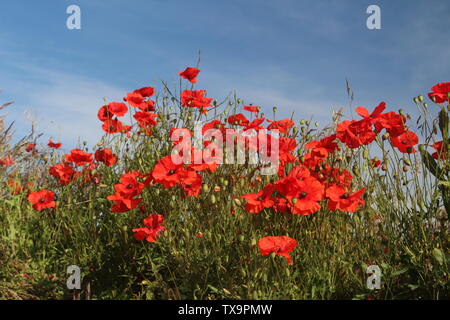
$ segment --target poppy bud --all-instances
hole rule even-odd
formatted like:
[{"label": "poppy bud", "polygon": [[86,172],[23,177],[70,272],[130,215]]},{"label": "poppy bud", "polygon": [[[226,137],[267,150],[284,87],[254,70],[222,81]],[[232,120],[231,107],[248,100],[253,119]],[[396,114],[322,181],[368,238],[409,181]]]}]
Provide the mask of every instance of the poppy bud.
[{"label": "poppy bud", "polygon": [[245,239],[246,238],[242,235],[241,235],[238,237],[239,241],[243,242]]},{"label": "poppy bud", "polygon": [[229,106],[232,106],[233,104],[233,102],[231,101],[229,101]]},{"label": "poppy bud", "polygon": [[416,97],[413,98],[414,103],[418,104],[416,103],[418,103],[418,98]]},{"label": "poppy bud", "polygon": [[423,103],[424,108],[427,108],[428,106],[428,104],[427,103]]},{"label": "poppy bud", "polygon": [[368,159],[369,155],[368,150],[366,149],[364,149],[363,153],[363,157],[364,159]]},{"label": "poppy bud", "polygon": [[273,108],[273,112],[276,113],[277,109],[277,107],[275,105]]},{"label": "poppy bud", "polygon": [[308,127],[310,125],[310,121],[305,121],[305,123]]},{"label": "poppy bud", "polygon": [[421,153],[425,152],[425,146],[421,144],[421,145],[418,146],[419,150]]},{"label": "poppy bud", "polygon": [[424,203],[421,199],[420,201],[419,199],[418,204],[421,209],[421,210],[425,211],[426,208]]},{"label": "poppy bud", "polygon": [[237,198],[235,198],[234,201],[236,204],[236,205],[241,206],[241,201]]},{"label": "poppy bud", "polygon": [[404,161],[405,165],[410,166],[411,166],[411,161],[408,159],[404,159]]},{"label": "poppy bud", "polygon": [[209,186],[207,184],[203,184],[202,188],[204,192],[208,192],[209,190]]},{"label": "poppy bud", "polygon": [[215,106],[218,104],[218,100],[216,99],[215,100],[214,98],[213,103]]},{"label": "poppy bud", "polygon": [[257,240],[256,239],[252,239],[251,244],[252,246],[256,246],[257,244]]},{"label": "poppy bud", "polygon": [[317,122],[315,122],[315,126],[318,127],[319,127],[319,123]]},{"label": "poppy bud", "polygon": [[239,104],[241,103],[241,99],[239,97],[237,100],[238,105]]},{"label": "poppy bud", "polygon": [[408,171],[408,167],[407,166],[403,166],[402,170],[404,171],[402,172],[407,172]]},{"label": "poppy bud", "polygon": [[212,195],[211,196],[211,203],[214,204],[216,203],[216,198],[214,194]]},{"label": "poppy bud", "polygon": [[387,165],[383,164],[382,166],[382,170],[385,171],[387,171]]},{"label": "poppy bud", "polygon": [[356,165],[354,165],[352,169],[354,170],[352,170],[355,175],[355,176],[359,177],[360,175],[360,171],[358,166]]},{"label": "poppy bud", "polygon": [[160,189],[156,189],[155,191],[156,195],[159,195],[160,193]]},{"label": "poppy bud", "polygon": [[296,127],[294,127],[293,130],[294,135],[296,135],[298,132],[298,128]]},{"label": "poppy bud", "polygon": [[295,205],[297,202],[297,198],[293,197],[295,198],[292,198],[292,203]]},{"label": "poppy bud", "polygon": [[229,184],[228,180],[226,180],[223,182],[224,186],[228,186]]},{"label": "poppy bud", "polygon": [[386,133],[382,135],[382,139],[385,140],[389,139],[390,135],[390,134],[386,132]]},{"label": "poppy bud", "polygon": [[404,115],[405,114],[403,109],[399,109],[399,113],[400,115]]},{"label": "poppy bud", "polygon": [[305,120],[303,119],[301,119],[300,122],[301,125],[304,125],[305,124]]},{"label": "poppy bud", "polygon": [[419,97],[418,98],[420,102],[423,102],[424,98],[423,95],[419,95]]}]

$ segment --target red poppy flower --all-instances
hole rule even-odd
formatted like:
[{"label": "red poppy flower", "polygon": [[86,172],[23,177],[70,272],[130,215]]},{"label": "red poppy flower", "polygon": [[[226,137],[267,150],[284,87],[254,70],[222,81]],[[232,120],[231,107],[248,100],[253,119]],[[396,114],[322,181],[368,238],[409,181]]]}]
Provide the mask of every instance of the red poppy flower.
[{"label": "red poppy flower", "polygon": [[374,158],[370,160],[373,167],[375,168],[379,168],[381,165],[381,160]]},{"label": "red poppy flower", "polygon": [[141,109],[144,105],[145,107],[145,98],[138,92],[131,92],[127,94],[127,95],[123,100],[127,102],[133,107]]},{"label": "red poppy flower", "polygon": [[138,89],[133,92],[141,94],[144,97],[150,97],[154,95],[154,88],[152,87],[145,87]]},{"label": "red poppy flower", "polygon": [[257,116],[259,112],[261,107],[259,106],[255,106],[249,105],[251,106],[243,106],[244,110],[251,112],[256,116]]},{"label": "red poppy flower", "polygon": [[48,141],[48,146],[52,148],[59,149],[62,145],[62,143],[56,143],[51,140]]},{"label": "red poppy flower", "polygon": [[415,153],[416,151],[413,147],[415,146],[414,145],[418,144],[418,138],[416,134],[414,132],[410,131],[405,131],[400,135],[393,137],[391,137],[391,142],[393,146],[397,148],[400,152],[405,153]]},{"label": "red poppy flower", "polygon": [[180,182],[179,177],[176,171],[184,166],[182,164],[176,165],[172,160],[171,154],[158,161],[151,173],[152,179],[153,177],[154,182],[161,184],[166,188],[170,188],[176,185]]},{"label": "red poppy flower", "polygon": [[14,162],[12,157],[8,156],[10,157],[3,158],[5,159],[0,159],[0,166],[8,167],[13,165]]},{"label": "red poppy flower", "polygon": [[112,206],[111,211],[114,213],[126,212],[134,209],[137,208],[142,200],[142,198],[131,199],[126,197],[125,197],[118,192],[116,192],[116,193],[107,197],[108,200],[113,201],[114,201],[114,205]]},{"label": "red poppy flower", "polygon": [[188,80],[192,83],[196,83],[197,81],[197,79],[196,78],[200,71],[199,69],[190,67],[187,67],[184,71],[180,71],[179,74],[182,78],[184,78]]},{"label": "red poppy flower", "polygon": [[111,119],[112,119],[112,115],[108,109],[107,105],[103,105],[99,110],[97,115],[99,120],[101,121],[105,121]]},{"label": "red poppy flower", "polygon": [[209,98],[205,97],[207,91],[203,90],[196,90],[192,91],[188,90],[186,90],[182,92],[181,97],[181,102],[184,107],[195,107],[199,108],[202,113],[205,113],[207,107],[211,107],[212,98]]},{"label": "red poppy flower", "polygon": [[135,239],[139,241],[145,240],[149,242],[154,242],[157,240],[157,236],[161,233],[166,229],[162,224],[164,219],[162,215],[156,214],[151,214],[142,221],[146,227],[133,229]]},{"label": "red poppy flower", "polygon": [[113,154],[112,150],[108,148],[103,148],[105,149],[100,149],[95,152],[95,158],[98,162],[102,162],[103,163],[107,166],[109,167],[113,165],[118,162],[118,157],[114,154]]},{"label": "red poppy flower", "polygon": [[336,129],[336,134],[337,138],[347,145],[347,147],[352,148],[357,148],[363,145],[367,145],[374,141],[376,137],[376,133],[372,129],[372,125],[371,120],[363,119],[358,121],[354,120],[347,120],[339,123]]},{"label": "red poppy flower", "polygon": [[250,213],[257,213],[261,212],[265,208],[269,208],[273,206],[274,202],[271,196],[274,189],[273,185],[268,185],[263,189],[256,193],[251,193],[240,196],[246,200],[246,211]]},{"label": "red poppy flower", "polygon": [[136,171],[123,174],[120,180],[120,184],[116,184],[114,188],[118,192],[124,197],[127,198],[131,198],[141,193],[144,187],[144,183],[140,182],[138,182],[136,178],[140,176],[139,172]]},{"label": "red poppy flower", "polygon": [[447,83],[440,83],[436,85],[431,88],[432,92],[428,93],[429,98],[433,100],[434,102],[438,103],[442,103],[446,102],[450,100],[450,82],[445,82]]},{"label": "red poppy flower", "polygon": [[109,119],[103,122],[102,129],[106,132],[112,134],[114,133],[127,132],[131,129],[131,126],[122,125],[124,124],[119,120],[116,118],[114,119]]},{"label": "red poppy flower", "polygon": [[407,130],[405,126],[406,118],[405,116],[395,112],[387,112],[377,117],[375,124],[376,132],[380,132],[384,128],[392,136],[397,136],[401,134]]},{"label": "red poppy flower", "polygon": [[255,119],[247,125],[245,127],[243,130],[244,131],[253,130],[258,131],[262,129],[264,129],[264,127],[260,126],[265,120],[265,118],[257,118]]},{"label": "red poppy flower", "polygon": [[294,122],[290,119],[286,118],[286,119],[275,121],[271,120],[267,120],[271,123],[270,124],[267,128],[269,130],[279,130],[279,132],[284,134],[288,134],[289,130],[294,126]]},{"label": "red poppy flower", "polygon": [[56,203],[54,200],[54,193],[53,191],[45,190],[45,189],[37,192],[33,192],[28,195],[28,200],[32,205],[35,210],[40,211],[46,208],[51,208],[56,207]]},{"label": "red poppy flower", "polygon": [[363,193],[364,195],[365,188],[363,188],[358,191],[352,193],[347,191],[343,186],[335,185],[331,185],[333,186],[328,187],[326,191],[326,195],[329,200],[328,203],[328,208],[333,211],[339,210],[346,212],[355,212],[360,205],[364,205],[364,200],[362,199]]},{"label": "red poppy flower", "polygon": [[432,148],[436,150],[432,155],[433,158],[438,160],[447,159],[448,157],[448,153],[447,153],[445,148],[444,147],[443,141],[438,141],[432,145]]},{"label": "red poppy flower", "polygon": [[66,154],[65,157],[65,161],[68,162],[72,162],[79,166],[90,163],[93,161],[92,154],[79,149],[73,149],[70,154]]},{"label": "red poppy flower", "polygon": [[107,105],[107,107],[108,111],[113,115],[120,117],[124,116],[128,111],[128,108],[125,103],[117,102],[112,102]]},{"label": "red poppy flower", "polygon": [[311,177],[301,180],[297,180],[289,184],[288,189],[285,195],[288,200],[288,205],[290,209],[293,214],[306,215],[312,214],[317,211],[321,208],[319,201],[323,200],[324,196],[324,185],[316,179]]},{"label": "red poppy flower", "polygon": [[157,125],[157,121],[155,119],[158,115],[154,113],[146,112],[136,112],[133,117],[138,123],[141,128],[143,128],[146,133],[149,134],[150,132],[151,127],[155,126]]},{"label": "red poppy flower", "polygon": [[243,126],[245,127],[249,125],[249,120],[241,113],[237,114],[235,114],[228,117],[227,122],[232,125],[236,125]]},{"label": "red poppy flower", "polygon": [[65,185],[66,185],[72,181],[77,172],[75,171],[73,166],[67,163],[61,163],[54,166],[50,167],[49,171],[50,175],[54,177],[59,179],[60,184]]},{"label": "red poppy flower", "polygon": [[365,119],[367,119],[373,121],[377,119],[382,113],[386,108],[386,104],[385,102],[381,102],[374,110],[370,115],[368,111],[368,110],[361,106],[360,106],[355,109],[356,113]]},{"label": "red poppy flower", "polygon": [[36,144],[28,144],[26,148],[26,152],[30,152],[35,150],[36,148]]},{"label": "red poppy flower", "polygon": [[261,255],[266,256],[273,252],[277,255],[281,255],[287,259],[289,265],[293,265],[292,258],[289,253],[293,251],[293,250],[297,245],[297,241],[294,239],[287,236],[269,236],[259,239],[258,245]]}]

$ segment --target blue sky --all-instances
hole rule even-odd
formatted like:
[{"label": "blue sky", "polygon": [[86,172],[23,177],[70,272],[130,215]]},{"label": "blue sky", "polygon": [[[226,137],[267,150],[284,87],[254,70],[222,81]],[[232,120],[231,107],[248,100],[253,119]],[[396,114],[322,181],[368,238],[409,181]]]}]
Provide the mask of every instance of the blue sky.
[{"label": "blue sky", "polygon": [[[207,90],[209,97],[222,98],[234,91],[247,102],[262,106],[267,113],[276,105],[282,116],[288,117],[294,110],[296,119],[313,117],[324,125],[331,118],[331,110],[348,105],[344,79],[348,79],[355,94],[354,106],[362,105],[370,109],[383,100],[391,110],[403,109],[413,112],[412,96],[426,94],[434,83],[450,81],[450,41],[447,33],[450,28],[450,2],[446,0],[393,1],[337,0],[310,1],[292,0],[269,1],[257,0],[193,0],[189,1],[159,0],[95,0],[50,0],[30,1],[1,1],[0,9],[0,102],[15,100],[8,113],[9,121],[16,120],[16,134],[25,134],[31,126],[28,113],[37,121],[38,130],[45,133],[43,143],[49,136],[68,145],[74,145],[78,137],[93,144],[101,134],[100,123],[95,116],[105,97],[110,101],[121,99],[129,91],[147,85],[161,88],[160,79],[175,83],[178,79],[177,72],[196,63],[198,51],[202,52],[198,88]],[[366,7],[375,3],[381,7],[381,30],[368,30],[366,26]],[[81,7],[81,30],[67,30],[66,25],[66,9],[71,3]]]}]

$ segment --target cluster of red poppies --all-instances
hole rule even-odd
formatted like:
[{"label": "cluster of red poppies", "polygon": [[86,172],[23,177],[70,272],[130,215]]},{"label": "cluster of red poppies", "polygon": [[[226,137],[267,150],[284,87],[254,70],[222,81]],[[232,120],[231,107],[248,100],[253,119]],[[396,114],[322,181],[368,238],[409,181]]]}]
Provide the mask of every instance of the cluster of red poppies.
[{"label": "cluster of red poppies", "polygon": [[[127,212],[141,206],[141,211],[145,213],[145,207],[141,205],[143,189],[157,183],[167,189],[180,187],[187,196],[200,197],[205,173],[214,173],[223,162],[224,146],[230,136],[232,143],[225,148],[238,147],[261,154],[260,160],[269,160],[276,153],[278,179],[263,186],[258,192],[241,195],[246,201],[245,210],[255,214],[269,208],[276,212],[303,215],[313,214],[324,206],[331,211],[356,212],[364,203],[363,196],[366,189],[352,190],[352,175],[345,169],[331,166],[331,157],[335,157],[340,143],[351,149],[370,144],[385,130],[383,138],[390,141],[391,145],[402,153],[414,153],[419,138],[406,126],[406,118],[402,112],[384,112],[386,105],[383,101],[371,113],[361,106],[355,109],[362,119],[344,121],[338,124],[335,133],[324,138],[306,143],[302,156],[293,156],[298,144],[291,133],[295,123],[290,119],[276,120],[265,119],[258,106],[249,105],[242,107],[252,115],[250,119],[241,113],[228,116],[225,123],[216,119],[205,123],[201,129],[203,135],[202,148],[192,146],[193,132],[185,128],[172,128],[170,132],[174,152],[159,159],[151,171],[147,173],[136,171],[127,172],[121,176],[120,182],[114,186],[115,193],[106,198],[113,202],[112,212]],[[119,159],[109,148],[96,150],[95,155],[76,148],[64,156],[64,161],[51,167],[50,174],[57,179],[61,185],[66,185],[82,175],[86,180],[98,183],[100,178],[91,174],[99,162],[112,167]],[[123,100],[136,110],[133,115],[138,127],[137,134],[151,135],[154,128],[158,126],[158,116],[155,112],[155,101],[150,98],[156,93],[153,87],[144,87],[128,93]],[[122,102],[112,102],[101,107],[97,114],[104,131],[109,134],[124,133],[130,138],[132,126],[123,123],[118,119],[129,112],[128,105]],[[260,239],[258,245],[262,256],[273,252],[286,258],[292,264],[290,253],[297,245],[296,240],[286,236],[273,237],[269,236]],[[136,240],[156,241],[158,235],[164,231],[163,216],[159,214],[151,214],[143,221],[144,227],[133,229]],[[212,104],[212,98],[207,98],[205,90],[184,90],[180,95],[179,105],[188,108],[197,108],[201,114],[207,114]],[[56,207],[55,194],[47,189],[29,193],[28,199],[35,210]],[[449,101],[450,83],[435,85],[429,97],[438,103]],[[200,71],[196,68],[187,68],[178,75],[194,84]],[[432,146],[438,151],[432,156],[439,160],[446,157],[441,141]],[[26,147],[26,152],[35,152],[36,144],[31,144]],[[372,158],[373,167],[379,167],[382,161]],[[251,140],[255,133],[266,142]],[[49,141],[49,147],[58,148],[62,145]],[[8,164],[12,159],[0,160],[0,165]],[[181,157],[183,161],[174,161],[174,155]]]}]

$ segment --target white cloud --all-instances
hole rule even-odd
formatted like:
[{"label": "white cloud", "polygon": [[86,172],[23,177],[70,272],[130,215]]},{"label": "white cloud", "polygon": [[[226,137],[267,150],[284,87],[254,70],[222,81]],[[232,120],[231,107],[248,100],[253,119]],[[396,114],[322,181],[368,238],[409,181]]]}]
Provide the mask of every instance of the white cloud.
[{"label": "white cloud", "polygon": [[45,133],[45,137],[50,136],[62,141],[66,146],[74,146],[79,138],[93,144],[102,136],[101,123],[97,118],[97,111],[103,104],[103,96],[109,101],[120,101],[127,91],[101,81],[57,71],[47,70],[29,66],[25,67],[19,67],[27,74],[19,80],[7,81],[5,91],[17,101],[11,114],[20,128],[20,132],[25,132],[24,127],[29,128],[20,111],[26,110],[33,115],[37,124],[37,131]]}]

